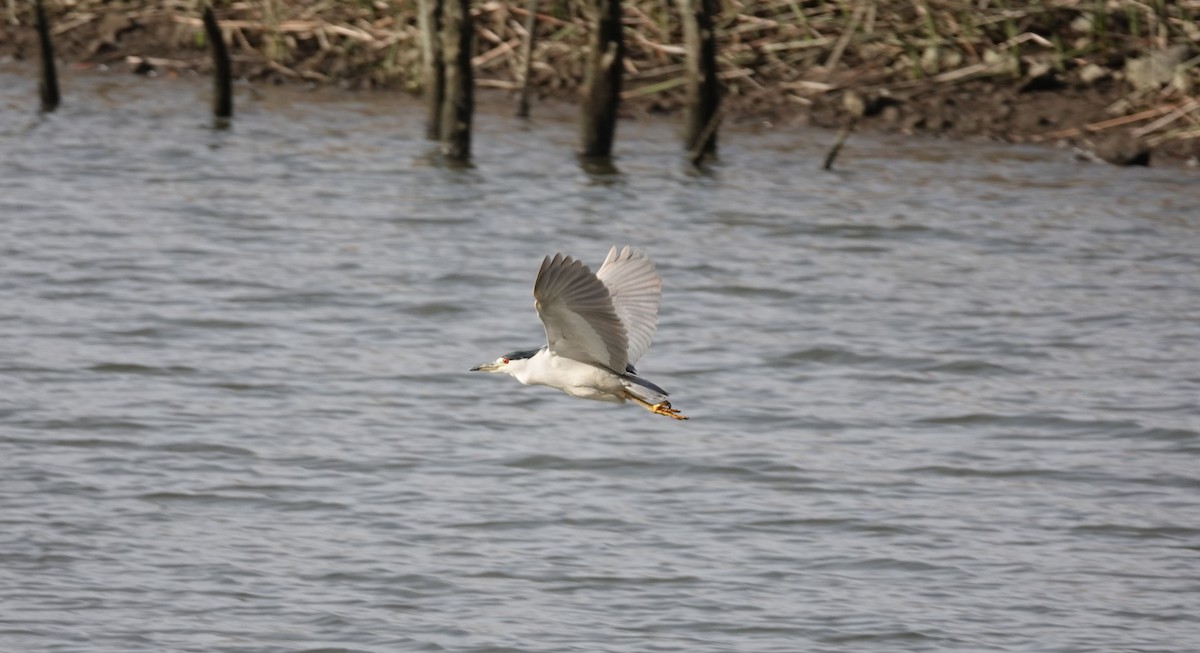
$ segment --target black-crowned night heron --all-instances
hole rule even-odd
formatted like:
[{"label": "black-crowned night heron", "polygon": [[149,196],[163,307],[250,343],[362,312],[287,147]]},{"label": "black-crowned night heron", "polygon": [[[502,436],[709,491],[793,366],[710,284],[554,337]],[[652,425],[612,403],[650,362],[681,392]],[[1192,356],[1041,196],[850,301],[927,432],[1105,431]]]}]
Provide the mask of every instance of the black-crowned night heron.
[{"label": "black-crowned night heron", "polygon": [[523,384],[550,386],[575,397],[619,403],[631,400],[651,412],[680,420],[687,419],[667,401],[668,392],[638,376],[633,365],[648,349],[656,329],[662,282],[653,264],[645,254],[625,246],[619,253],[614,246],[596,274],[580,261],[558,254],[544,259],[534,284],[535,307],[545,328],[548,344],[538,349],[514,351],[491,362],[475,366],[470,370],[510,374]]}]

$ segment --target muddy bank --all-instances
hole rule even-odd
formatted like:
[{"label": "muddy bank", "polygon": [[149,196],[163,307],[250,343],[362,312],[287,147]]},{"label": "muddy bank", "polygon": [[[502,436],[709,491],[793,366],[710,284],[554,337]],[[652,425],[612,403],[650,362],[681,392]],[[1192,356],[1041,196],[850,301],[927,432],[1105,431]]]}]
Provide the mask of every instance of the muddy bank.
[{"label": "muddy bank", "polygon": [[[716,22],[727,119],[840,127],[853,120],[859,128],[1024,142],[1066,143],[1116,162],[1144,162],[1149,156],[1200,157],[1200,66],[1200,30],[1191,15],[1200,15],[1200,2],[1009,2],[1000,7],[960,1],[803,2],[778,0],[743,2],[727,0]],[[420,52],[415,0],[366,3],[283,2],[269,0],[217,5],[238,76],[257,81],[339,85],[346,88],[420,91]],[[109,66],[144,74],[206,73],[210,67],[198,15],[174,3],[78,1],[51,7],[59,58],[76,67]],[[624,110],[628,113],[677,111],[681,98],[682,40],[673,1],[637,0],[625,3],[627,50]],[[539,5],[532,81],[542,98],[575,99],[582,75],[582,56],[589,23],[582,1],[545,0]],[[482,2],[476,5],[476,82],[484,88],[517,88],[525,3]],[[29,11],[16,11],[0,26],[0,57],[30,61],[38,55]]]}]

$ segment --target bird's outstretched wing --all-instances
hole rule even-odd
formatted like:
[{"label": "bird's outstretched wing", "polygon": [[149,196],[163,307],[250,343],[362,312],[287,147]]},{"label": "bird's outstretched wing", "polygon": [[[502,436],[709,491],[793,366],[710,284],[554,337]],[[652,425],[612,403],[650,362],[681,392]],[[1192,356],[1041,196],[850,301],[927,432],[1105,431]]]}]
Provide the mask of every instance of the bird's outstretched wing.
[{"label": "bird's outstretched wing", "polygon": [[627,245],[619,252],[614,246],[595,276],[608,288],[614,309],[624,328],[628,340],[626,358],[628,364],[635,364],[649,347],[657,328],[659,307],[661,299],[662,281],[650,259],[643,252],[633,251]]},{"label": "bird's outstretched wing", "polygon": [[560,356],[605,367],[617,373],[626,370],[628,342],[626,331],[615,309],[608,287],[582,263],[568,256],[558,254],[544,259],[534,284],[535,306],[544,325],[550,350]]}]

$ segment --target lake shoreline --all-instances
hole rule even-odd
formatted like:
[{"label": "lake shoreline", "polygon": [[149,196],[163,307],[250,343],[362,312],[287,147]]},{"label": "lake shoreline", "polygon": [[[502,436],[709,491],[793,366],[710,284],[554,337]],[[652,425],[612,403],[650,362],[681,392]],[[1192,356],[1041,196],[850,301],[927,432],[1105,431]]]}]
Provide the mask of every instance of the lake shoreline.
[{"label": "lake shoreline", "polygon": [[[989,33],[985,15],[955,14],[951,2],[928,10],[923,27],[915,27],[899,12],[876,18],[868,35],[865,15],[813,10],[789,23],[790,16],[724,13],[718,23],[726,121],[861,129],[1009,142],[1056,144],[1077,149],[1081,156],[1123,164],[1146,163],[1153,156],[1194,161],[1200,157],[1200,101],[1193,95],[1197,74],[1195,44],[1180,45],[1196,26],[1163,10],[1159,27],[1111,23],[1099,34],[1090,5],[1042,7],[1032,2],[1027,9],[997,15],[1006,22],[998,34]],[[320,13],[303,1],[287,6],[288,15],[270,14],[271,5],[220,9],[237,77],[255,82],[330,85],[348,89],[420,92],[420,35],[410,10],[380,2],[371,7],[340,7]],[[196,16],[152,3],[114,7],[86,0],[52,15],[58,59],[75,68],[124,68],[139,74],[207,73],[212,68]],[[622,111],[626,115],[677,113],[682,103],[679,42],[666,16],[654,16],[640,1],[627,5],[627,70]],[[586,17],[569,13],[540,13],[532,82],[541,100],[575,101],[581,81],[580,39],[587,26]],[[494,1],[476,8],[476,82],[479,87],[516,91],[523,9]],[[33,61],[38,56],[31,17],[19,14],[0,28],[0,60]],[[983,25],[972,33],[963,15]]]}]

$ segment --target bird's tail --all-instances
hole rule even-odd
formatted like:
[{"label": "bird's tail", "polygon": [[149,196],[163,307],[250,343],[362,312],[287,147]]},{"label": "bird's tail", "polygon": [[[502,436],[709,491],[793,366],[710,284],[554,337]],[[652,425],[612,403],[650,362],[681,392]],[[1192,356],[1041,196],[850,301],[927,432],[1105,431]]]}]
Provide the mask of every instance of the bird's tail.
[{"label": "bird's tail", "polygon": [[639,377],[630,375],[621,377],[621,381],[626,391],[650,404],[657,404],[666,401],[668,396],[667,392],[653,383]]}]

